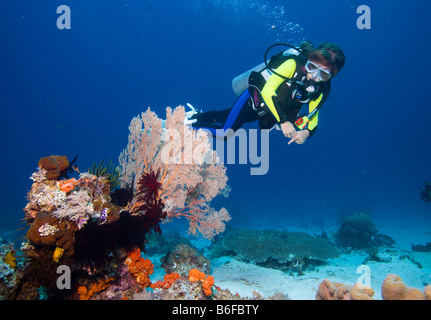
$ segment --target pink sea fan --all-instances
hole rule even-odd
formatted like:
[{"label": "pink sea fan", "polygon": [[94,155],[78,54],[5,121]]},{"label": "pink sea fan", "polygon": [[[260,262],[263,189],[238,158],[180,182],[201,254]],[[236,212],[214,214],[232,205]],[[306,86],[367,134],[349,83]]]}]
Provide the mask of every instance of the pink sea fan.
[{"label": "pink sea fan", "polygon": [[[120,155],[119,161],[122,172],[122,186],[133,185],[134,190],[138,190],[138,182],[142,175],[157,172],[158,182],[160,186],[157,197],[164,205],[164,210],[167,214],[167,218],[184,216],[189,220],[191,233],[198,231],[204,236],[211,238],[215,234],[223,231],[225,222],[231,219],[226,209],[221,210],[222,214],[209,207],[208,202],[228,188],[227,183],[226,169],[217,156],[215,151],[211,149],[210,136],[203,130],[194,130],[184,124],[185,111],[184,107],[180,106],[174,109],[166,108],[166,118],[163,130],[162,121],[151,109],[132,119],[129,129],[130,130],[127,148]],[[138,201],[136,197],[132,200],[131,208],[135,208]]]}]

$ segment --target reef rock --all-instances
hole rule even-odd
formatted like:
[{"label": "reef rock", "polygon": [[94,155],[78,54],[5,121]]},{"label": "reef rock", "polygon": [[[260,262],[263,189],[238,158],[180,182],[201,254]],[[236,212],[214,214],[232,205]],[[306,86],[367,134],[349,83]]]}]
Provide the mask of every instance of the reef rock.
[{"label": "reef rock", "polygon": [[178,273],[181,277],[187,276],[191,269],[198,269],[205,273],[210,273],[211,268],[209,259],[202,255],[198,253],[196,249],[186,244],[179,244],[176,248],[161,259],[162,265],[166,273],[170,273],[174,272]]}]

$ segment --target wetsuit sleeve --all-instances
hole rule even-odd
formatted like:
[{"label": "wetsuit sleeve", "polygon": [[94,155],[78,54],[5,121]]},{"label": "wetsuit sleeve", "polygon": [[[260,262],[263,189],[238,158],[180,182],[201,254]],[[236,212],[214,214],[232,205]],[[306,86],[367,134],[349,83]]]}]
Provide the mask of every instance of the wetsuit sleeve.
[{"label": "wetsuit sleeve", "polygon": [[[286,122],[287,120],[279,105],[277,96],[276,91],[281,84],[286,80],[274,73],[268,78],[268,80],[266,83],[261,92],[262,97],[264,100],[270,111],[278,122],[281,123]],[[288,59],[275,70],[279,74],[284,76],[288,78],[292,77],[296,69],[296,63],[294,59]]]}]

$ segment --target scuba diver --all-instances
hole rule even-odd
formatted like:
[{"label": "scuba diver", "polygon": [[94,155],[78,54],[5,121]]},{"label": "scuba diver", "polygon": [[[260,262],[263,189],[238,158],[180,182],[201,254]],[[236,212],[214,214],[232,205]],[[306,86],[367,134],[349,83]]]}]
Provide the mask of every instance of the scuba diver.
[{"label": "scuba diver", "polygon": [[[193,110],[188,112],[186,122],[196,129],[201,128],[209,130],[214,137],[228,138],[246,122],[259,121],[260,129],[272,129],[276,127],[281,130],[285,137],[290,139],[289,144],[293,142],[301,144],[314,134],[317,128],[319,111],[329,94],[331,80],[344,67],[345,59],[343,51],[334,43],[324,42],[315,49],[310,42],[306,41],[298,48],[285,44],[275,44],[266,51],[263,63],[233,80],[233,89],[239,96],[232,108],[220,111],[199,112],[189,104],[186,104]],[[270,49],[282,45],[291,48],[275,55],[268,61],[267,56]]]}]

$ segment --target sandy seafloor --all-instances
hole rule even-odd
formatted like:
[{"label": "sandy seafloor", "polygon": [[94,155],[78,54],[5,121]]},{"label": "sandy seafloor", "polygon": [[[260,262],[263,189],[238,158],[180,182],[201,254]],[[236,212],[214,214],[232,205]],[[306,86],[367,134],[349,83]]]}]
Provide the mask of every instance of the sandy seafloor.
[{"label": "sandy seafloor", "polygon": [[[211,261],[211,274],[215,279],[215,285],[223,289],[229,289],[233,294],[237,293],[242,297],[253,297],[252,290],[268,297],[280,291],[293,300],[314,300],[318,286],[323,279],[327,278],[334,282],[340,282],[345,284],[353,285],[363,273],[357,273],[357,269],[368,256],[364,251],[353,251],[347,254],[343,254],[337,259],[329,260],[327,265],[320,266],[313,270],[306,270],[303,275],[291,275],[285,272],[275,269],[261,267],[251,263],[240,261],[232,257],[220,257]],[[392,254],[380,254],[382,258],[390,259],[390,262],[377,262],[371,261],[366,263],[371,272],[371,286],[375,292],[373,298],[381,301],[381,285],[386,276],[391,273],[397,274],[410,287],[415,287],[423,290],[426,284],[431,284],[431,252],[414,252],[410,249],[412,244],[425,244],[431,241],[431,233],[427,224],[416,224],[411,221],[402,221],[380,224],[376,221],[379,233],[390,236],[395,242]],[[151,277],[151,281],[163,280],[164,271],[160,266],[159,261],[162,255],[147,256],[155,266],[155,272]],[[312,234],[320,234],[322,229],[290,227],[288,231],[300,231]],[[211,242],[207,241],[191,240],[194,246],[205,251]],[[337,229],[339,225],[325,226],[325,231],[329,232]],[[423,268],[418,267],[418,262]],[[408,256],[414,259],[404,258]]]}]

